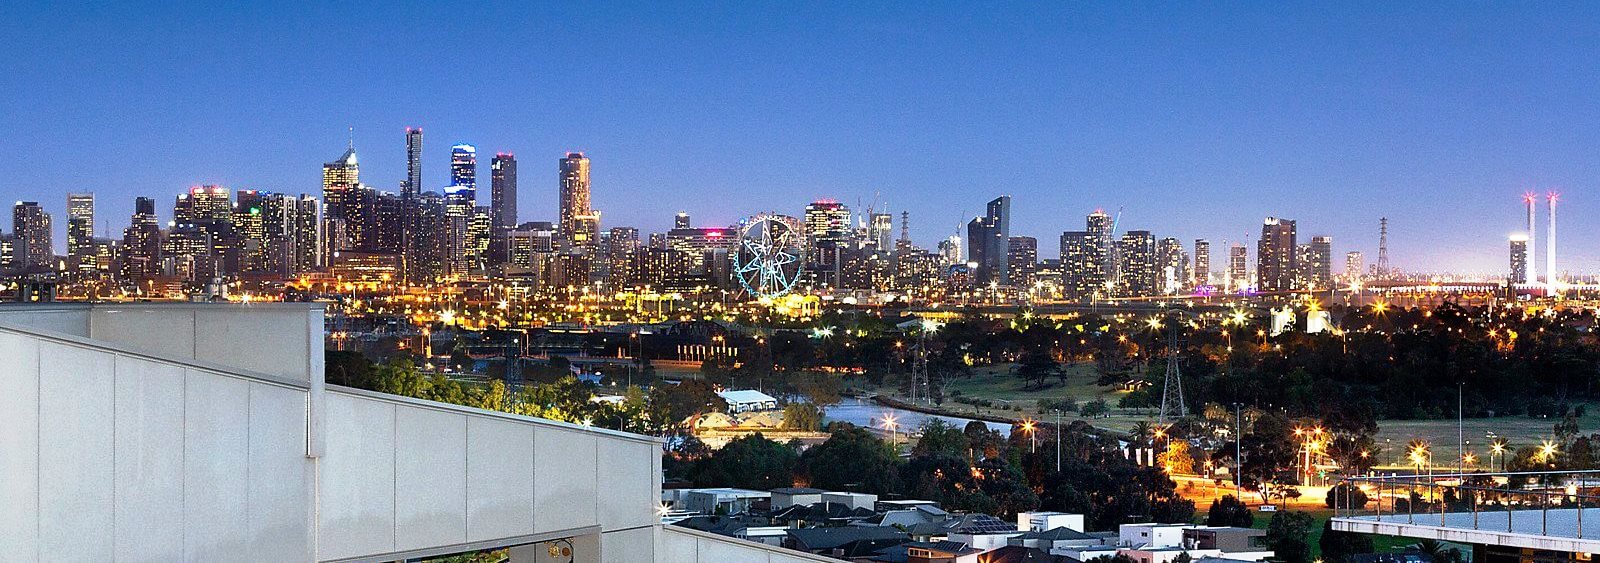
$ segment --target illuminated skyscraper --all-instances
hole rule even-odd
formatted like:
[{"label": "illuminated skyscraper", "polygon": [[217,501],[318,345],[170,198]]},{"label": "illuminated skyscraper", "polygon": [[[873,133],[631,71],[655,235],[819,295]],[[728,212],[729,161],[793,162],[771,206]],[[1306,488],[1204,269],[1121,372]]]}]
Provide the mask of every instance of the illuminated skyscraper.
[{"label": "illuminated skyscraper", "polygon": [[631,227],[614,227],[609,230],[607,241],[606,257],[609,264],[609,280],[613,287],[627,287],[636,282],[636,275],[635,259],[641,247],[638,229]]},{"label": "illuminated skyscraper", "polygon": [[1229,250],[1229,258],[1227,274],[1227,286],[1228,290],[1237,292],[1248,288],[1251,284],[1248,266],[1248,249],[1244,244],[1234,243]]},{"label": "illuminated skyscraper", "polygon": [[687,212],[679,211],[674,218],[674,229],[691,228],[691,217]]},{"label": "illuminated skyscraper", "polygon": [[322,255],[331,257],[335,251],[361,248],[373,238],[366,226],[371,209],[369,198],[360,183],[358,160],[352,144],[341,157],[323,165],[324,236],[325,246]]},{"label": "illuminated skyscraper", "polygon": [[1286,291],[1294,288],[1294,279],[1298,264],[1295,221],[1268,217],[1263,224],[1261,238],[1258,242],[1257,265],[1257,285],[1261,291]]},{"label": "illuminated skyscraper", "polygon": [[131,217],[129,226],[124,230],[121,273],[124,279],[135,284],[159,273],[160,269],[160,250],[161,236],[160,227],[156,216],[154,199],[146,197],[138,197],[135,202],[135,210]]},{"label": "illuminated skyscraper", "polygon": [[423,130],[419,128],[406,127],[406,136],[407,179],[402,183],[402,197],[407,200],[413,200],[419,195],[423,188],[422,167]]},{"label": "illuminated skyscraper", "polygon": [[95,207],[95,201],[93,193],[67,194],[67,247],[69,268],[78,272],[94,271],[97,262],[93,238]]},{"label": "illuminated skyscraper", "polygon": [[1114,234],[1116,219],[1101,210],[1096,210],[1086,218],[1086,232],[1095,246],[1090,257],[1091,264],[1097,265],[1101,271],[1097,276],[1099,287],[1095,289],[1109,296],[1113,288],[1111,286],[1117,270]]},{"label": "illuminated skyscraper", "polygon": [[1524,234],[1512,234],[1509,240],[1509,268],[1508,281],[1513,284],[1522,284],[1528,282],[1528,236]]},{"label": "illuminated skyscraper", "polygon": [[451,186],[461,187],[470,190],[471,200],[475,202],[476,178],[476,149],[474,145],[462,143],[452,146],[451,157]]},{"label": "illuminated skyscraper", "polygon": [[1333,279],[1331,266],[1332,262],[1332,239],[1328,236],[1314,236],[1309,245],[1309,257],[1310,261],[1309,268],[1311,287],[1319,289],[1325,289],[1332,286]]},{"label": "illuminated skyscraper", "polygon": [[1193,266],[1193,284],[1196,286],[1206,286],[1211,284],[1210,275],[1210,244],[1208,240],[1204,239],[1196,239],[1194,243]]},{"label": "illuminated skyscraper", "polygon": [[1009,242],[1010,196],[1001,196],[987,203],[985,215],[975,218],[968,223],[968,233],[969,261],[977,263],[975,280],[980,285],[989,285],[993,283],[1009,283]]},{"label": "illuminated skyscraper", "polygon": [[1351,251],[1346,253],[1345,276],[1347,283],[1354,283],[1361,280],[1365,271],[1364,256],[1362,252],[1358,251]]},{"label": "illuminated skyscraper", "polygon": [[1037,240],[1033,237],[1016,236],[1008,238],[1008,255],[1009,275],[1008,284],[1019,287],[1026,287],[1032,284],[1037,268],[1038,261],[1037,254]]},{"label": "illuminated skyscraper", "polygon": [[26,269],[53,267],[53,258],[51,216],[36,202],[18,201],[13,208],[14,266]]},{"label": "illuminated skyscraper", "polygon": [[1119,266],[1118,289],[1119,295],[1127,297],[1139,297],[1156,295],[1159,290],[1156,248],[1156,239],[1150,231],[1132,230],[1125,232],[1119,242],[1119,254],[1121,262]]},{"label": "illuminated skyscraper", "polygon": [[586,248],[593,244],[598,234],[599,215],[591,207],[590,159],[580,152],[569,152],[559,162],[559,187],[558,202],[560,235],[567,246],[577,248]]},{"label": "illuminated skyscraper", "polygon": [[1187,262],[1183,246],[1179,240],[1171,237],[1159,239],[1156,250],[1157,289],[1159,293],[1168,294],[1175,294],[1181,291],[1188,283]]}]

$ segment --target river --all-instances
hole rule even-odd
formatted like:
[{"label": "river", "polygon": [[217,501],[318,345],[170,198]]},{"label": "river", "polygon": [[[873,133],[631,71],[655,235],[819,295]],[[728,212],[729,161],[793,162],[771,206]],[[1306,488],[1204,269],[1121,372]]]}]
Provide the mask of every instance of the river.
[{"label": "river", "polygon": [[[824,409],[825,420],[848,422],[857,426],[866,427],[885,435],[889,434],[883,427],[882,421],[885,415],[893,415],[897,423],[897,428],[903,437],[906,432],[914,432],[929,418],[937,418],[963,429],[973,419],[939,415],[933,415],[880,405],[868,399],[846,397],[842,402]],[[1011,429],[1009,424],[984,421],[990,429],[998,431],[1003,435],[1008,436]]]}]

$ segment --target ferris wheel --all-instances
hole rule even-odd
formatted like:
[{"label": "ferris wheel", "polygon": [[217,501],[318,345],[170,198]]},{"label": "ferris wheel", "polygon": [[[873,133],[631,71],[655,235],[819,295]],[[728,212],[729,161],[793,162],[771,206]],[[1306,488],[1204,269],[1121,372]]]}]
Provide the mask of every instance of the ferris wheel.
[{"label": "ferris wheel", "polygon": [[743,221],[738,236],[738,240],[731,257],[734,273],[743,287],[753,296],[761,298],[779,297],[793,290],[799,279],[803,262],[803,236],[797,220],[792,217],[773,214],[761,214]]}]

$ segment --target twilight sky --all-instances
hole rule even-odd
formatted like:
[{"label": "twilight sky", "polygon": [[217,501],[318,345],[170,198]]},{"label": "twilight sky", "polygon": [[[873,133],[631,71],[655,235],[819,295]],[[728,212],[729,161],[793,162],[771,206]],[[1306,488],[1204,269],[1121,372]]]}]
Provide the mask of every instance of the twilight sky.
[{"label": "twilight sky", "polygon": [[[449,144],[472,141],[485,155],[504,149],[520,157],[521,220],[554,219],[557,157],[581,149],[593,159],[594,200],[603,224],[662,231],[680,209],[703,225],[724,224],[765,209],[795,214],[816,197],[911,211],[914,239],[931,246],[1001,193],[1013,195],[1013,233],[1039,237],[1042,257],[1055,257],[1060,231],[1081,229],[1087,211],[1124,208],[1121,226],[1189,240],[1253,241],[1265,215],[1297,219],[1301,236],[1333,235],[1339,270],[1347,249],[1376,255],[1378,216],[1390,217],[1392,261],[1408,269],[1503,272],[1507,234],[1521,229],[1523,191],[1562,191],[1560,247],[1563,269],[1600,273],[1596,138],[1600,130],[1600,3],[1517,3],[1104,3],[744,2],[705,3],[343,2],[286,4],[153,2],[77,8],[30,0],[6,0],[0,14],[0,201],[41,200],[63,229],[66,191],[95,191],[102,222],[120,233],[136,195],[154,195],[167,215],[174,195],[191,184],[317,194],[321,163],[339,156],[353,125],[365,183],[393,192],[404,174],[403,127],[426,129],[425,182],[435,191],[446,184]],[[487,155],[480,194],[487,205]]]}]

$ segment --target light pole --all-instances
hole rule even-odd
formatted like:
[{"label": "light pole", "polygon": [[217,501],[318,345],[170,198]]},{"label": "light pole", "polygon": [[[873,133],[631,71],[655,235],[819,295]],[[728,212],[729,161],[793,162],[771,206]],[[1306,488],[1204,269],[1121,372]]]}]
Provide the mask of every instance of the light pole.
[{"label": "light pole", "polygon": [[1034,421],[1025,419],[1021,425],[1021,429],[1029,435],[1030,441],[1030,454],[1036,454],[1037,449],[1035,427]]},{"label": "light pole", "polygon": [[1063,436],[1061,422],[1061,411],[1058,407],[1055,412],[1055,431],[1056,453],[1056,470],[1058,474],[1061,470],[1062,453],[1062,442]]},{"label": "light pole", "polygon": [[891,431],[891,449],[897,453],[897,436],[896,432],[897,426],[897,422],[894,416],[892,414],[888,415],[885,415],[883,425]]},{"label": "light pole", "polygon": [[1242,502],[1242,436],[1243,432],[1242,421],[1242,404],[1235,401],[1234,405],[1236,413],[1236,424],[1235,428],[1236,448],[1234,475],[1236,493],[1235,497]]}]

